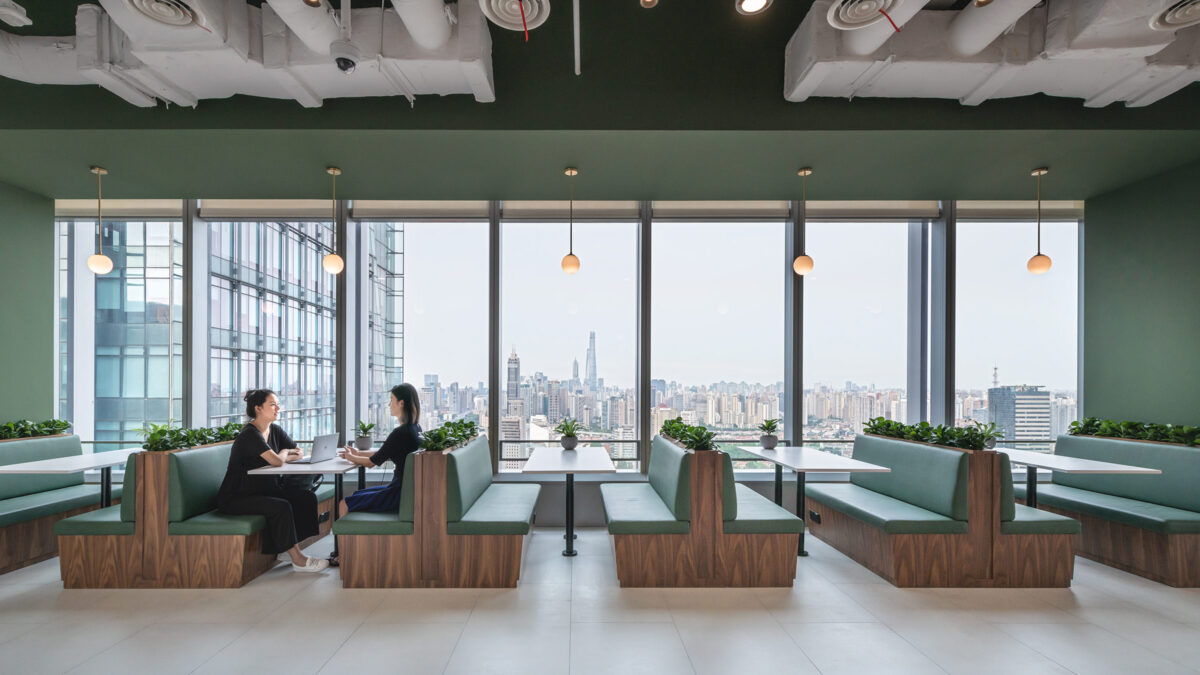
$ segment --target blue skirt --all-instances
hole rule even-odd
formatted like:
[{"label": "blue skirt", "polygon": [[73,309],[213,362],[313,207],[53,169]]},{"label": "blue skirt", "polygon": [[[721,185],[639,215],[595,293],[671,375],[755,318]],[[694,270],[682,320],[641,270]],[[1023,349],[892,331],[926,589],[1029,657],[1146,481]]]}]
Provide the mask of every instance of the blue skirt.
[{"label": "blue skirt", "polygon": [[401,481],[394,481],[386,485],[361,489],[356,491],[345,499],[349,511],[385,512],[392,511],[398,511],[400,501]]}]

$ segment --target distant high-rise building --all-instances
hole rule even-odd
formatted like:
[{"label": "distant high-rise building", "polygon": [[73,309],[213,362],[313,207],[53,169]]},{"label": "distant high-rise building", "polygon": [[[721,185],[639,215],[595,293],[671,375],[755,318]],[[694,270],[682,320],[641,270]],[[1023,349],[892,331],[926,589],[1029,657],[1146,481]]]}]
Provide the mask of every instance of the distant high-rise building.
[{"label": "distant high-rise building", "polygon": [[572,373],[572,381],[579,381],[579,367],[578,360],[574,358],[573,362]]},{"label": "distant high-rise building", "polygon": [[519,400],[520,370],[520,360],[515,351],[515,345],[511,354],[507,361],[507,397],[510,407],[512,401]]},{"label": "distant high-rise building", "polygon": [[1051,406],[1051,438],[1056,438],[1061,435],[1067,434],[1070,425],[1077,417],[1077,404],[1074,398],[1070,398],[1058,397],[1053,400]]},{"label": "distant high-rise building", "polygon": [[1014,386],[993,387],[988,390],[988,400],[989,422],[996,424],[998,429],[1004,433],[1004,438],[1011,440],[1039,440],[1051,438],[1051,402],[1050,393],[1039,386],[1020,385]]},{"label": "distant high-rise building", "polygon": [[[591,331],[589,335],[589,345],[586,356],[586,368],[585,375],[586,379],[585,383],[588,389],[594,391],[597,389],[597,370],[596,355],[595,332]],[[576,369],[575,379],[578,379],[578,373]]]},{"label": "distant high-rise building", "polygon": [[439,383],[439,378],[437,374],[425,374],[424,377],[424,385],[427,387],[435,386]]},{"label": "distant high-rise building", "polygon": [[518,416],[504,416],[500,422],[500,431],[502,440],[520,440],[524,435],[525,422],[523,418]]}]

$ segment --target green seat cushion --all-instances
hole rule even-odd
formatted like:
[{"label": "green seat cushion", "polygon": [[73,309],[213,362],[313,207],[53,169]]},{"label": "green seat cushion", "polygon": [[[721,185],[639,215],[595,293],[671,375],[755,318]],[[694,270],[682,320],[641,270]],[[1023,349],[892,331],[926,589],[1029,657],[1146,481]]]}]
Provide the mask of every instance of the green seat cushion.
[{"label": "green seat cushion", "polygon": [[968,452],[888,438],[860,435],[854,439],[853,459],[891,468],[891,473],[852,473],[850,483],[908,503],[954,520],[966,521],[968,512]]},{"label": "green seat cushion", "polygon": [[1200,447],[1077,436],[1059,436],[1056,442],[1055,454],[1162,470],[1162,474],[1068,474],[1054,472],[1051,480],[1056,484],[1151,503],[1191,512],[1200,512]]},{"label": "green seat cushion", "polygon": [[[1175,508],[1158,504],[1055,484],[1041,483],[1038,487],[1038,505],[1063,509],[1165,534],[1189,534],[1200,533],[1200,513]],[[1025,485],[1015,485],[1014,490],[1021,499],[1025,497]]]},{"label": "green seat cushion", "polygon": [[121,519],[121,506],[106,507],[63,519],[54,524],[54,534],[58,536],[83,535],[133,535],[135,531],[135,524],[131,522],[126,522]]},{"label": "green seat cushion", "polygon": [[534,511],[542,486],[533,484],[491,484],[476,500],[458,522],[447,522],[447,533],[454,535],[524,535],[530,531]]},{"label": "green seat cushion", "polygon": [[890,534],[958,534],[967,532],[967,521],[950,518],[899,499],[852,484],[809,484],[806,488],[806,497],[822,503],[856,519],[883,530]]},{"label": "green seat cushion", "polygon": [[[133,523],[136,519],[136,460],[132,454],[126,462],[122,484],[122,501],[120,507],[120,515],[122,522]],[[114,485],[114,493],[116,488]]]},{"label": "green seat cushion", "polygon": [[351,535],[413,535],[414,527],[413,522],[401,520],[396,513],[355,511],[351,512],[335,521],[333,527],[334,534]]},{"label": "green seat cushion", "polygon": [[722,456],[722,519],[727,522],[738,518],[739,497],[736,489],[737,485],[734,476],[731,458],[728,453],[718,451]]},{"label": "green seat cushion", "polygon": [[461,520],[474,503],[491,485],[493,475],[489,445],[485,436],[480,435],[462,447],[448,453],[446,473],[447,522],[453,522]]},{"label": "green seat cushion", "polygon": [[100,504],[100,491],[97,485],[81,485],[65,487],[0,500],[0,527],[7,526],[61,513],[71,510]]},{"label": "green seat cushion", "polygon": [[228,515],[214,510],[209,512],[197,515],[180,522],[170,522],[168,526],[168,534],[173,535],[250,535],[260,530],[265,526],[266,520],[264,516],[258,515]]},{"label": "green seat cushion", "polygon": [[168,459],[168,520],[173,523],[184,521],[216,509],[218,492],[227,470],[232,443],[222,444],[171,453]]},{"label": "green seat cushion", "polygon": [[1014,499],[1014,493],[1011,461],[1007,454],[1000,453],[999,458],[1000,459],[1001,517],[1001,522],[1009,522],[1014,520],[1016,515],[1016,505]]},{"label": "green seat cushion", "polygon": [[649,483],[672,513],[672,519],[690,522],[690,455],[680,447],[660,436],[656,436],[652,441],[648,473]]},{"label": "green seat cushion", "polygon": [[320,502],[333,499],[336,491],[335,486],[331,483],[322,483],[316,491],[317,502]]},{"label": "green seat cushion", "polygon": [[609,532],[613,534],[686,534],[691,530],[688,520],[678,520],[656,490],[648,483],[605,483],[600,485],[601,496]]},{"label": "green seat cushion", "polygon": [[1078,534],[1081,530],[1081,524],[1075,519],[1041,510],[1020,505],[1015,506],[1014,520],[1001,522],[1001,533],[1006,534]]},{"label": "green seat cushion", "polygon": [[[0,465],[8,465],[70,456],[81,455],[82,451],[79,437],[72,435],[13,440],[0,443]],[[0,501],[15,497],[84,484],[83,473],[71,474],[16,474],[0,475]]]},{"label": "green seat cushion", "polygon": [[416,453],[409,453],[405,459],[402,480],[400,505],[399,506],[399,516],[401,520],[414,522],[415,506],[414,486],[415,480],[415,470],[414,465]]},{"label": "green seat cushion", "polygon": [[737,515],[736,519],[723,521],[724,533],[735,534],[788,534],[804,532],[804,524],[802,520],[745,485],[736,484]]}]

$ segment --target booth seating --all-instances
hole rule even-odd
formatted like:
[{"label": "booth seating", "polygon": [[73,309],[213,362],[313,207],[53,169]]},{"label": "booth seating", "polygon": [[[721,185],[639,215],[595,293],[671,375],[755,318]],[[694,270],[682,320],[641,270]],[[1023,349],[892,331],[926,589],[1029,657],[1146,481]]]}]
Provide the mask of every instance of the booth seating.
[{"label": "booth seating", "polygon": [[[225,473],[232,444],[228,442],[183,450],[138,453],[125,474],[125,493],[133,497],[120,506],[64,521],[57,529],[63,551],[60,570],[67,588],[237,588],[277,564],[277,556],[260,554],[259,532],[265,525],[265,517],[224,515],[216,511],[217,494]],[[303,547],[330,531],[329,517],[334,509],[333,485],[322,485],[318,492],[318,512],[325,515],[318,536],[301,543]]]},{"label": "booth seating", "polygon": [[[1200,448],[1172,444],[1081,436],[1059,436],[1055,452],[1059,455],[1160,469],[1163,473],[1154,475],[1074,474],[1052,473],[1052,483],[1038,485],[1038,509],[1077,518],[1082,524],[1082,533],[1077,550],[1078,555],[1169,585],[1179,587],[1200,587]],[[1017,499],[1024,500],[1026,490],[1024,485],[1015,485]]]},{"label": "booth seating", "polygon": [[[54,533],[55,523],[65,518],[94,510],[100,505],[100,487],[95,485],[85,485],[83,473],[68,474],[22,474],[0,475],[0,575],[53,557],[58,554],[58,543]],[[53,436],[0,441],[0,465],[14,464],[83,454],[79,437],[74,435]],[[121,488],[114,485],[113,494],[114,502],[122,496]]]},{"label": "booth seating", "polygon": [[803,521],[746,486],[735,484],[729,455],[719,451],[688,451],[660,436],[652,441],[647,483],[605,483],[600,486],[609,532],[613,535],[618,579],[622,587],[689,587],[792,586],[795,575],[799,533],[803,531]]},{"label": "booth seating", "polygon": [[972,451],[860,434],[854,441],[853,458],[890,468],[890,473],[852,473],[849,484],[807,484],[810,530],[817,536],[898,587],[1031,587],[1068,586],[1073,572],[1072,544],[1079,525],[1070,519],[1048,516],[1014,504],[1011,488],[1011,470],[1007,457],[993,451]]},{"label": "booth seating", "polygon": [[349,588],[414,587],[444,588],[461,587],[515,587],[518,581],[524,549],[530,537],[534,510],[540,491],[540,485],[493,483],[491,456],[486,436],[481,435],[460,448],[447,452],[416,452],[405,458],[401,502],[396,513],[351,512],[334,524],[334,532],[339,538],[343,586]]}]

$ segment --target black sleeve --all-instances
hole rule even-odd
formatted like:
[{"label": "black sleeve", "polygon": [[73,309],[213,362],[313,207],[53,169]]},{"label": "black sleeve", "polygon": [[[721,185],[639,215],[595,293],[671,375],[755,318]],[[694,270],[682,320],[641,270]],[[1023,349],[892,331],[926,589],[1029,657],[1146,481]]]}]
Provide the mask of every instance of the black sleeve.
[{"label": "black sleeve", "polygon": [[374,466],[378,467],[387,461],[392,461],[399,465],[407,455],[419,448],[420,440],[419,431],[416,425],[407,424],[393,430],[378,451],[371,456],[370,460]]},{"label": "black sleeve", "polygon": [[277,446],[276,451],[287,449],[292,449],[298,447],[294,440],[277,424],[273,426],[273,433],[277,432]]},{"label": "black sleeve", "polygon": [[256,428],[248,424],[234,442],[231,453],[236,456],[239,464],[245,470],[259,468],[267,463],[261,456],[265,451],[272,449]]}]

